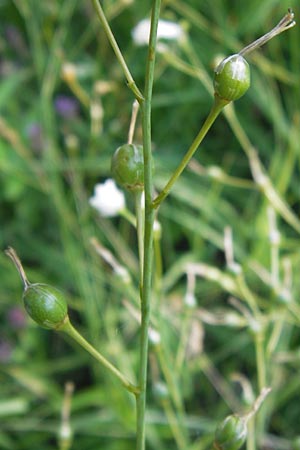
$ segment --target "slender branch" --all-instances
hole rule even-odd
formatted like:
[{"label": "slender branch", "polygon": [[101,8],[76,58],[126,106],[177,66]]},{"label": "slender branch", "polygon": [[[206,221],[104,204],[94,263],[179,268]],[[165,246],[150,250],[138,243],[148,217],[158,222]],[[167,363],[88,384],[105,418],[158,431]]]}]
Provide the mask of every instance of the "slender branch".
[{"label": "slender branch", "polygon": [[201,129],[188,150],[177,168],[174,172],[169,180],[163,189],[157,197],[153,200],[152,204],[153,208],[157,208],[168,195],[172,187],[183,171],[199,146],[221,111],[228,103],[228,102],[217,97],[215,97],[214,103],[208,116]]},{"label": "slender branch", "polygon": [[136,395],[140,394],[139,393],[139,388],[131,383],[116,367],[112,364],[100,353],[75,329],[71,323],[67,317],[67,319],[64,324],[60,327],[59,331],[61,331],[67,334],[73,339],[82,347],[88,352],[99,362],[111,372],[115,376],[119,379],[125,388],[130,392]]},{"label": "slender branch", "polygon": [[102,8],[99,0],[92,0],[95,9],[102,26],[109,41],[115,53],[117,59],[121,66],[125,76],[129,88],[131,89],[139,103],[143,100],[143,96],[136,84],[127,65],[114,36],[112,32],[109,24],[105,16],[104,12]]},{"label": "slender branch", "polygon": [[178,423],[178,419],[174,411],[170,402],[170,401],[166,400],[164,401],[163,402],[163,407],[171,430],[172,430],[175,441],[176,441],[178,450],[185,450],[187,449],[187,445],[185,437],[182,432],[180,428],[180,424]]},{"label": "slender branch", "polygon": [[267,376],[266,371],[266,362],[264,346],[264,341],[265,337],[264,334],[265,334],[263,330],[260,330],[257,334],[256,332],[254,343],[255,341],[256,363],[257,371],[258,385],[261,390],[266,384],[266,380]]}]

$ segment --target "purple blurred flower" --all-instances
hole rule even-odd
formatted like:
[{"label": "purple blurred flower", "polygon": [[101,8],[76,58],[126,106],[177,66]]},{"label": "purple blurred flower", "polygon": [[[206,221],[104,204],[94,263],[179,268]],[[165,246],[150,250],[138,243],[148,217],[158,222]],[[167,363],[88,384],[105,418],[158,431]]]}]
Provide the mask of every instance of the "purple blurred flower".
[{"label": "purple blurred flower", "polygon": [[4,340],[0,340],[0,361],[1,363],[5,363],[9,361],[12,353],[12,346],[8,341]]},{"label": "purple blurred flower", "polygon": [[26,316],[23,309],[19,307],[12,307],[8,312],[7,317],[9,322],[12,327],[17,329],[24,328],[26,324]]},{"label": "purple blurred flower", "polygon": [[25,43],[22,35],[19,29],[13,25],[7,25],[5,28],[5,33],[8,44],[22,56],[23,56],[27,55],[27,51]]},{"label": "purple blurred flower", "polygon": [[79,105],[76,99],[73,97],[68,96],[64,95],[59,95],[55,98],[54,103],[54,105],[57,112],[60,116],[66,119],[71,119],[77,116],[79,111]]},{"label": "purple blurred flower", "polygon": [[31,124],[30,124],[27,129],[27,135],[30,141],[30,145],[34,151],[35,150],[37,152],[41,151],[43,147],[43,142],[42,129],[40,125],[36,122],[35,122]]}]

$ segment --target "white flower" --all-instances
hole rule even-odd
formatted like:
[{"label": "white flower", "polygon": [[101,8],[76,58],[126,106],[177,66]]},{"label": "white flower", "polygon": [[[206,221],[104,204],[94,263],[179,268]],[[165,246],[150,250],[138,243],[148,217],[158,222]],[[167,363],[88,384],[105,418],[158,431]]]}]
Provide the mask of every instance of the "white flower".
[{"label": "white flower", "polygon": [[[157,37],[158,41],[162,39],[169,40],[178,40],[182,39],[184,35],[184,31],[180,25],[170,21],[163,20],[159,20],[158,24]],[[149,40],[150,28],[150,19],[144,19],[138,23],[132,32],[132,37],[135,44],[139,46],[147,45]]]},{"label": "white flower", "polygon": [[158,345],[160,343],[161,339],[160,333],[158,331],[151,327],[149,327],[148,335],[150,343],[153,345]]},{"label": "white flower", "polygon": [[102,216],[107,217],[111,217],[116,216],[119,212],[125,208],[125,197],[123,192],[118,189],[113,179],[107,179],[104,183],[100,184],[96,184],[94,190],[94,194],[89,200],[90,205],[96,209]]}]

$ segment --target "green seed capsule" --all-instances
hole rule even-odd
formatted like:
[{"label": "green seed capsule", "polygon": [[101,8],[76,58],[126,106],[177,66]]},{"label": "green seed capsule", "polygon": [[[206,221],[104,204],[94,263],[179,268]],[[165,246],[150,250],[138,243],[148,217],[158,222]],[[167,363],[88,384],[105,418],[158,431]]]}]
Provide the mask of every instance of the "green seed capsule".
[{"label": "green seed capsule", "polygon": [[19,258],[13,248],[7,248],[6,253],[14,263],[19,273],[24,285],[24,289],[22,297],[26,311],[33,320],[41,326],[47,329],[59,329],[68,319],[68,312],[67,303],[62,293],[54,287],[44,284],[39,283],[31,284],[28,280]]},{"label": "green seed capsule", "polygon": [[246,60],[240,54],[235,54],[226,58],[219,64],[215,70],[214,83],[215,95],[221,99],[230,102],[238,99],[243,96],[250,86],[250,69]]},{"label": "green seed capsule", "polygon": [[114,154],[112,158],[111,167],[112,174],[115,179],[121,186],[130,191],[139,191],[143,190],[144,186],[144,168],[143,147],[140,145],[129,144],[125,144],[117,149]]},{"label": "green seed capsule", "polygon": [[68,315],[67,303],[62,293],[54,287],[44,284],[37,283],[35,284],[30,284],[25,288],[22,299],[23,299],[25,308],[30,317],[41,326],[48,329],[58,329],[64,322]]},{"label": "green seed capsule", "polygon": [[215,449],[220,450],[239,450],[244,443],[246,439],[247,435],[247,427],[245,419],[237,415],[230,415],[225,418],[218,426],[215,432],[215,438],[214,445]]}]

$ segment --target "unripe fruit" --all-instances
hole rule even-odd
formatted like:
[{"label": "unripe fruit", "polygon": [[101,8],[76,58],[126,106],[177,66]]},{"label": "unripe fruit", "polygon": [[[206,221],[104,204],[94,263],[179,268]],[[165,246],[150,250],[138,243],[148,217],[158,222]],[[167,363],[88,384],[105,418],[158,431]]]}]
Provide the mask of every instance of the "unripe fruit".
[{"label": "unripe fruit", "polygon": [[24,285],[24,289],[22,298],[26,311],[33,320],[41,326],[48,329],[57,329],[63,326],[68,320],[68,312],[67,303],[62,293],[54,287],[45,284],[37,283],[33,284],[29,282],[21,263],[14,249],[8,248],[5,253],[12,259],[19,273]]},{"label": "unripe fruit", "polygon": [[246,60],[240,54],[235,54],[226,58],[219,64],[215,70],[214,81],[215,96],[216,96],[223,100],[230,102],[238,99],[243,96],[250,86],[250,69]]},{"label": "unripe fruit", "polygon": [[26,311],[33,320],[41,326],[48,329],[57,329],[64,323],[68,315],[67,304],[63,295],[57,288],[44,284],[36,283],[34,284],[29,284],[25,289],[22,297]]},{"label": "unripe fruit", "polygon": [[133,191],[139,191],[143,190],[144,186],[144,168],[143,147],[140,145],[129,144],[125,144],[118,148],[115,152],[112,158],[111,167],[112,174],[115,180],[123,187],[128,190]]},{"label": "unripe fruit", "polygon": [[215,438],[214,445],[215,449],[220,450],[239,450],[244,443],[246,439],[247,435],[247,427],[246,422],[244,418],[237,415],[229,415],[219,424],[215,432]]}]

